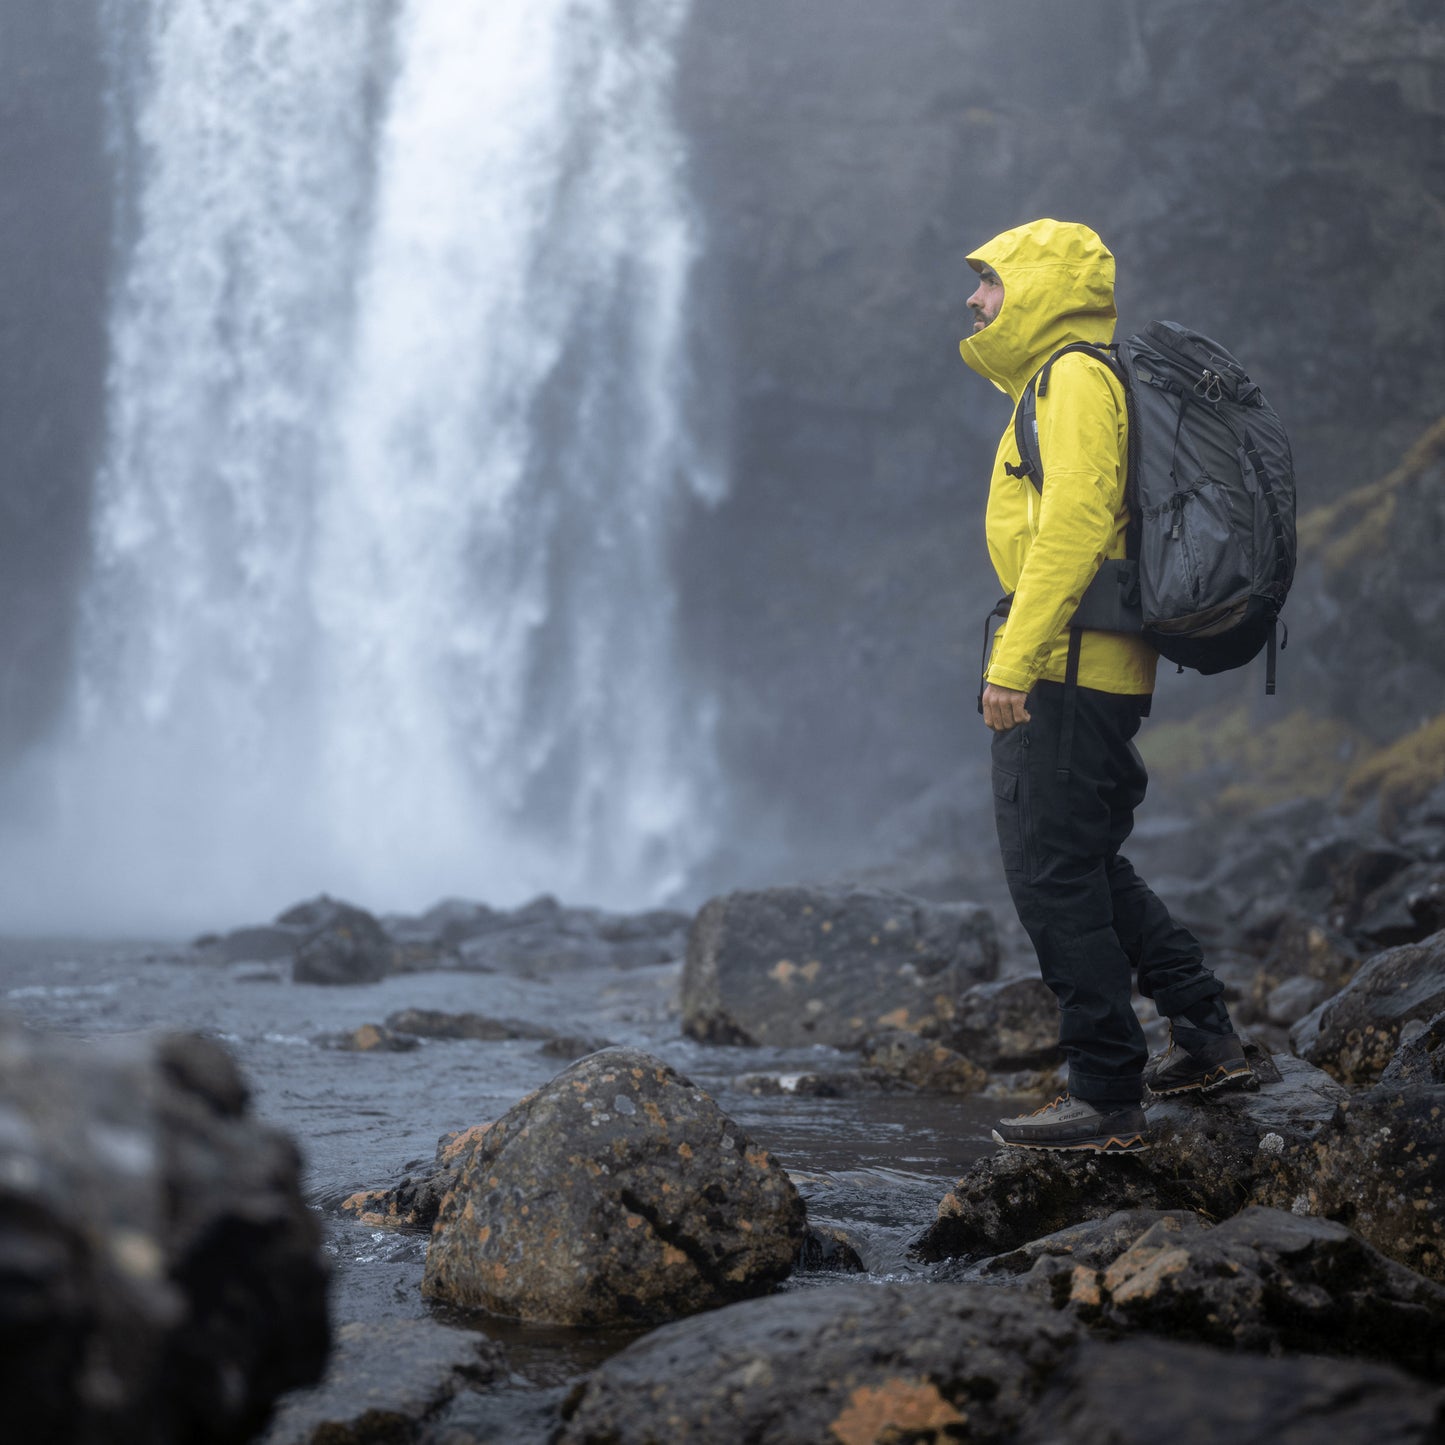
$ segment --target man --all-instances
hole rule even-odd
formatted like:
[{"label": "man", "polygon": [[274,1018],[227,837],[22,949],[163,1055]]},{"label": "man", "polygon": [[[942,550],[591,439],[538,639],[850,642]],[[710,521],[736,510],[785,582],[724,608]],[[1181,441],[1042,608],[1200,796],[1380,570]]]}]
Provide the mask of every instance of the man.
[{"label": "man", "polygon": [[[1137,634],[1073,629],[1077,685],[1070,683],[1071,617],[1103,559],[1125,556],[1128,421],[1124,388],[1106,364],[1075,351],[1056,361],[1036,412],[1042,491],[1024,474],[1012,424],[999,445],[990,485],[985,527],[991,559],[1011,605],[986,664],[981,707],[992,732],[993,792],[1002,861],[1012,898],[1059,1006],[1060,1044],[1068,1063],[1068,1093],[1034,1114],[1000,1121],[993,1136],[1000,1143],[1035,1148],[1129,1152],[1148,1147],[1148,1121],[1141,1105],[1148,1049],[1131,1001],[1132,979],[1171,1021],[1171,1049],[1148,1070],[1147,1082],[1157,1095],[1211,1089],[1249,1077],[1249,1066],[1196,938],[1176,921],[1120,854],[1148,779],[1133,739],[1149,709],[1158,654]],[[1059,349],[1073,342],[1109,343],[1115,327],[1114,259],[1095,233],[1084,225],[1043,219],[1004,233],[966,258],[980,280],[968,303],[975,323],[959,349],[967,364],[1018,402],[1029,381]]]}]

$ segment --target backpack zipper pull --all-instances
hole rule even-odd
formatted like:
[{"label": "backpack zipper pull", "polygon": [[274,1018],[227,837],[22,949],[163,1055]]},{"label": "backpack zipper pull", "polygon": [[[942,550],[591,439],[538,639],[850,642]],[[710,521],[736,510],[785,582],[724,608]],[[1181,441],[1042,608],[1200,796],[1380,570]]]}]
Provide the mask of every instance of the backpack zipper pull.
[{"label": "backpack zipper pull", "polygon": [[1173,516],[1171,532],[1171,540],[1180,540],[1182,533],[1182,513],[1187,493],[1177,492],[1171,497],[1171,509]]}]

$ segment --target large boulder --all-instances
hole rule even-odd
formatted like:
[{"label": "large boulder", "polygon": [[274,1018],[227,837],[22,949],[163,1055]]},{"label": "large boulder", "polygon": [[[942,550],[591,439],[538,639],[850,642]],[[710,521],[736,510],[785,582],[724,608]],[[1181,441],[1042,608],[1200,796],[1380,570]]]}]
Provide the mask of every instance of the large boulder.
[{"label": "large boulder", "polygon": [[827,1442],[845,1445],[966,1440],[1054,1445],[1062,1441],[1178,1442],[1182,1445],[1361,1439],[1428,1445],[1445,1417],[1439,1391],[1389,1367],[1332,1359],[1257,1359],[1205,1346],[1136,1338],[1110,1344],[1088,1337],[1075,1318],[1017,1291],[974,1285],[842,1285],[740,1304],[657,1330],[606,1361],[566,1403],[559,1445],[653,1445],[664,1440],[713,1445]]},{"label": "large boulder", "polygon": [[1078,1323],[1015,1292],[968,1285],[911,1286],[842,1284],[738,1305],[659,1329],[604,1363],[567,1407],[561,1445],[641,1445],[645,1442],[686,1441],[690,1445],[736,1445],[737,1441],[828,1442],[855,1445],[878,1441],[1006,1440],[1027,1416],[1053,1372],[1071,1355],[1083,1333]]},{"label": "large boulder", "polygon": [[900,1029],[927,1034],[944,1033],[956,1017],[960,996],[973,984],[994,979],[998,968],[998,946],[992,915],[972,904],[933,904],[882,889],[784,887],[713,898],[698,914],[689,933],[682,989],[683,1028],[690,1036],[706,1041],[792,1047],[814,1044],[855,1047],[879,1030]]},{"label": "large boulder", "polygon": [[296,949],[293,976],[294,982],[330,985],[376,982],[393,971],[398,959],[398,950],[375,917],[364,910],[325,896],[294,907],[281,915],[277,922],[303,930],[304,936]]},{"label": "large boulder", "polygon": [[662,1321],[768,1291],[789,1274],[806,1229],[804,1206],[787,1174],[697,1087],[660,1061],[635,1049],[604,1050],[578,1062],[484,1130],[476,1131],[455,1163],[456,1182],[440,1204],[422,1286],[431,1299],[525,1319],[592,1325]]},{"label": "large boulder", "polygon": [[1290,1033],[1293,1051],[1349,1085],[1367,1086],[1377,1082],[1398,1047],[1402,1028],[1411,1021],[1424,1023],[1445,1009],[1445,931],[1422,942],[1390,949],[1371,958],[1345,987],[1299,1021]]},{"label": "large boulder", "polygon": [[211,1041],[189,1036],[92,1044],[49,1038],[0,1022],[0,1381],[7,1439],[140,1445],[202,1440],[241,1445],[263,1427],[278,1395],[321,1375],[328,1344],[326,1281],[316,1220],[301,1198],[299,1157],[289,1139],[249,1117],[246,1088],[227,1053]]}]

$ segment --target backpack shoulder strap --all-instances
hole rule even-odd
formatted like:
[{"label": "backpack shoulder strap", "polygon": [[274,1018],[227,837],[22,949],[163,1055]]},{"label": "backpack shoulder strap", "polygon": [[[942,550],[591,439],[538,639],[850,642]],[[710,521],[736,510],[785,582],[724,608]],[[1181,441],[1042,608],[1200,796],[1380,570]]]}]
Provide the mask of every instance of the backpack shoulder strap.
[{"label": "backpack shoulder strap", "polygon": [[1006,462],[1005,471],[1011,477],[1028,478],[1041,493],[1044,485],[1043,465],[1038,442],[1037,411],[1037,397],[1047,394],[1052,368],[1061,357],[1073,352],[1084,352],[1109,367],[1125,388],[1127,398],[1129,387],[1127,372],[1118,354],[1118,346],[1076,342],[1057,350],[1028,383],[1015,410],[1014,417],[1015,440],[1021,463],[1017,468]]}]

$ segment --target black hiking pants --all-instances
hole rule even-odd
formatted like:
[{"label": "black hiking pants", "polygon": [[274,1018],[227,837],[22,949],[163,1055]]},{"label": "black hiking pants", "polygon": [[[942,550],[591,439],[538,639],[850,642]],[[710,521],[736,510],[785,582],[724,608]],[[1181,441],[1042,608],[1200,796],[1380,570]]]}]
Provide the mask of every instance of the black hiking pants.
[{"label": "black hiking pants", "polygon": [[1070,1094],[1099,1106],[1126,1106],[1140,1101],[1147,1047],[1130,999],[1136,974],[1140,992],[1174,1022],[1175,1040],[1185,1047],[1231,1030],[1220,984],[1204,964],[1201,947],[1192,933],[1177,922],[1119,851],[1132,829],[1135,810],[1145,796],[1148,775],[1133,741],[1150,700],[1075,687],[1071,708],[1065,684],[1040,681],[1027,698],[1031,721],[992,738],[994,808],[1003,866],[1017,913],[1037,952],[1043,979],[1058,999],[1061,1047],[1068,1061]]}]

